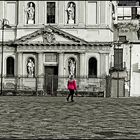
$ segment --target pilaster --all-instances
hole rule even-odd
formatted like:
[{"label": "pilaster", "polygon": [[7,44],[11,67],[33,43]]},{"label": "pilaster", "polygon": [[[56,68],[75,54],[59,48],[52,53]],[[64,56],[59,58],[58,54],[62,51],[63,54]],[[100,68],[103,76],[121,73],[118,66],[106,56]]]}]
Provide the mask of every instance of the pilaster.
[{"label": "pilaster", "polygon": [[38,74],[38,78],[37,82],[38,80],[37,85],[38,86],[37,90],[43,90],[43,83],[44,79],[43,70],[43,53],[38,53],[38,71],[37,76]]},{"label": "pilaster", "polygon": [[85,70],[84,72],[85,68],[85,53],[81,52],[80,55],[80,77],[83,77],[85,74]]},{"label": "pilaster", "polygon": [[22,66],[23,62],[23,55],[20,51],[17,55],[18,59],[17,61],[18,63],[18,71],[17,69],[18,73],[17,71],[18,79],[18,88],[21,89],[22,88],[22,84],[23,78],[22,80],[23,76],[23,64]]},{"label": "pilaster", "polygon": [[64,53],[62,52],[59,53],[59,57],[58,70],[58,90],[62,90],[60,89],[64,88]]},{"label": "pilaster", "polygon": [[80,79],[79,88],[81,89],[85,86],[83,86],[85,83],[85,79],[86,81],[85,76],[85,53],[84,52],[80,52]]}]

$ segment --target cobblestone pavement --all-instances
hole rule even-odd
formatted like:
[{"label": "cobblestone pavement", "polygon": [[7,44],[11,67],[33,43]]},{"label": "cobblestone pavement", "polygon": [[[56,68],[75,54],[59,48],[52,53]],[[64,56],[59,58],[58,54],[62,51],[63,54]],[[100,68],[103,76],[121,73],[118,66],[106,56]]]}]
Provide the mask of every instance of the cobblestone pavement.
[{"label": "cobblestone pavement", "polygon": [[105,98],[83,97],[75,97],[75,102],[66,102],[65,97],[38,97],[0,96],[0,138],[11,138],[15,139],[18,138],[26,139],[24,138],[33,139],[79,139],[140,139],[140,97],[134,98]]}]

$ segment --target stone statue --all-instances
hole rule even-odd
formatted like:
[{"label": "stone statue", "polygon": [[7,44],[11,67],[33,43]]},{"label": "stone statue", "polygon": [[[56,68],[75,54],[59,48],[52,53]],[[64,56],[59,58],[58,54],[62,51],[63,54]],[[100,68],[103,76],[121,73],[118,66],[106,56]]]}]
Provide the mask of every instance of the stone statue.
[{"label": "stone statue", "polygon": [[70,24],[74,24],[75,22],[75,6],[73,2],[71,2],[68,4],[68,7],[67,11],[66,9],[68,18],[67,23]]},{"label": "stone statue", "polygon": [[35,66],[33,61],[30,59],[29,60],[27,64],[28,75],[29,77],[33,77],[34,73],[34,66]]},{"label": "stone statue", "polygon": [[24,10],[26,11],[24,12],[27,12],[27,24],[35,24],[35,7],[33,2],[30,2],[28,8]]},{"label": "stone statue", "polygon": [[74,60],[70,59],[69,59],[68,63],[69,73],[71,75],[75,75],[75,68],[76,62]]}]

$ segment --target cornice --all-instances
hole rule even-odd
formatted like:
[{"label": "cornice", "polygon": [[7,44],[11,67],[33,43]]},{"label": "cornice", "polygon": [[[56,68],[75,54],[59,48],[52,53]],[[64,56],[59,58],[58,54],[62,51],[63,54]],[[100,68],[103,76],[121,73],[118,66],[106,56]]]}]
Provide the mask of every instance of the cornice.
[{"label": "cornice", "polygon": [[35,45],[25,45],[21,47],[20,45],[18,46],[17,47],[17,52],[21,51],[22,52],[63,52],[61,51],[66,52],[79,52],[83,51],[90,52],[90,51],[94,52],[98,52],[102,51],[100,52],[106,51],[104,52],[109,52],[111,48],[110,46],[98,46],[82,45],[68,45],[70,46],[66,45],[56,45],[52,44],[54,45],[45,45],[41,46]]}]

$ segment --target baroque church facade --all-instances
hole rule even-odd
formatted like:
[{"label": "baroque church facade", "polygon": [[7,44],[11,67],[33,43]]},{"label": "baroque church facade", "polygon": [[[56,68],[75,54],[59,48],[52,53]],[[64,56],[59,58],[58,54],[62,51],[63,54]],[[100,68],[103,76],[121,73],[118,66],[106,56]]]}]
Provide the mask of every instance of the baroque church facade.
[{"label": "baroque church facade", "polygon": [[115,2],[105,1],[93,1],[88,1],[0,1],[0,19],[6,19],[11,28],[6,28],[0,30],[5,33],[0,37],[3,44],[3,52],[0,50],[4,57],[0,60],[2,79],[2,85],[3,91],[13,89],[17,91],[34,91],[41,92],[52,95],[57,95],[67,90],[67,81],[70,75],[74,75],[77,82],[79,92],[102,92],[104,97],[106,97],[106,76],[109,75],[109,71],[111,62],[111,53],[113,38],[113,25],[115,21],[115,9],[116,7]]}]

